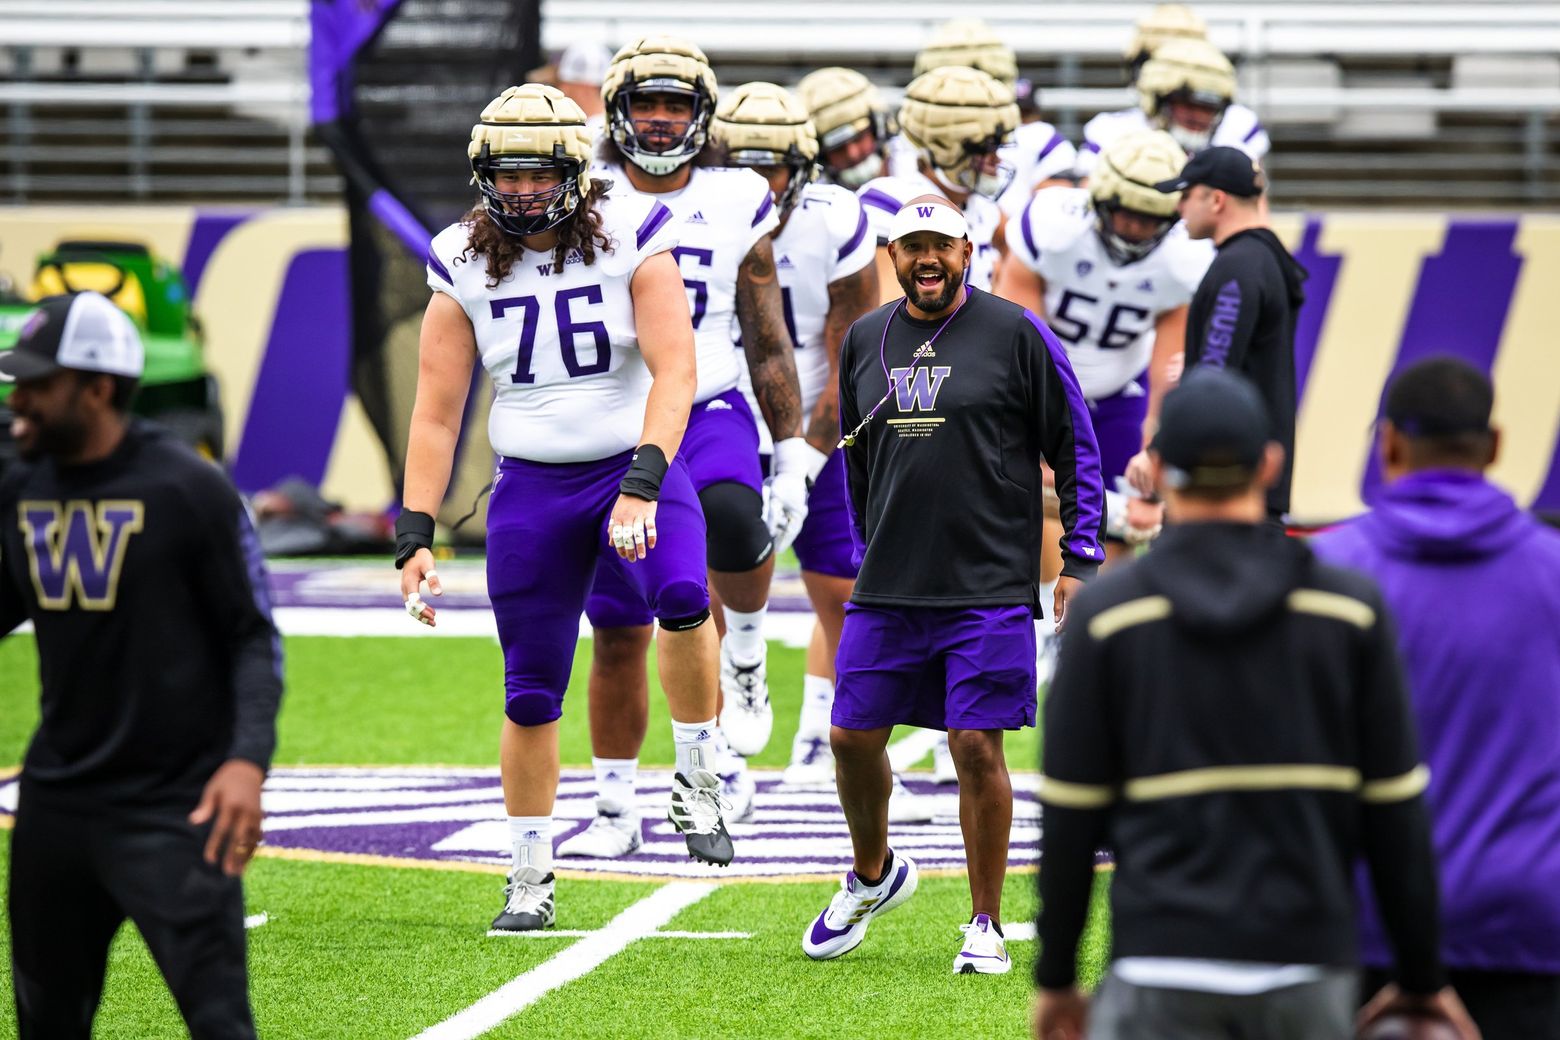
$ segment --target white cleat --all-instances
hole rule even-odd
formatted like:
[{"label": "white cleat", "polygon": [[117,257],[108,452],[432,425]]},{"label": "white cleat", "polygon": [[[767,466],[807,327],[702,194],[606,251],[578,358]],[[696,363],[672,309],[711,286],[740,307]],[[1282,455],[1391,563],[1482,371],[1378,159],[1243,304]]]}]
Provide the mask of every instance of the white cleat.
[{"label": "white cleat", "polygon": [[793,743],[790,763],[782,774],[782,784],[795,787],[835,787],[836,778],[834,758],[827,733],[808,735],[798,734]]},{"label": "white cleat", "polygon": [[641,818],[637,813],[625,810],[615,802],[599,796],[595,801],[597,815],[587,828],[558,845],[556,855],[560,857],[578,857],[604,859],[622,858],[638,850],[642,846]]},{"label": "white cleat", "polygon": [[932,746],[933,766],[933,780],[937,785],[957,784],[958,776],[948,744],[947,738],[945,734],[939,736],[938,741]]},{"label": "white cleat", "polygon": [[897,773],[892,776],[892,786],[888,809],[888,818],[891,823],[923,823],[932,821],[935,815],[931,798],[910,792]]},{"label": "white cleat", "polygon": [[773,726],[773,712],[768,695],[765,662],[762,658],[754,665],[738,665],[731,659],[727,641],[721,642],[720,681],[724,704],[720,719],[720,725],[731,748],[739,754],[747,756],[761,753],[770,739]]},{"label": "white cleat", "polygon": [[522,867],[512,871],[504,890],[506,899],[504,908],[491,924],[489,934],[539,931],[553,926],[555,919],[555,881],[552,872],[545,873],[533,867]]},{"label": "white cleat", "polygon": [[733,860],[734,851],[722,812],[730,809],[730,803],[722,796],[719,776],[705,769],[695,767],[686,779],[681,773],[674,773],[668,819],[684,838],[690,859],[725,867]]},{"label": "white cleat", "polygon": [[1005,948],[1005,941],[987,914],[977,914],[971,922],[959,927],[966,937],[963,947],[953,960],[953,972],[957,974],[1005,974],[1011,970],[1012,964]]}]

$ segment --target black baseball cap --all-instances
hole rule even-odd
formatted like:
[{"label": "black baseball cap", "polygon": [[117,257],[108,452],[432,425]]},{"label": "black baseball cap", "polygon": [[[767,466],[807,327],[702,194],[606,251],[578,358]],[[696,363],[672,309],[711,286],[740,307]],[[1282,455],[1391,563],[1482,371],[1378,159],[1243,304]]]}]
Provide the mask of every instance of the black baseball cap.
[{"label": "black baseball cap", "polygon": [[1266,190],[1266,179],[1256,159],[1235,147],[1219,146],[1203,150],[1190,159],[1177,177],[1156,183],[1153,188],[1162,193],[1182,191],[1191,186],[1204,185],[1242,197],[1258,197]]},{"label": "black baseball cap", "polygon": [[144,368],[144,350],[138,331],[130,317],[98,292],[82,292],[45,298],[24,321],[14,348],[0,353],[0,379],[7,382],[43,377],[61,368],[139,378]]},{"label": "black baseball cap", "polygon": [[1450,356],[1433,356],[1410,365],[1390,381],[1383,404],[1383,416],[1408,437],[1451,437],[1465,434],[1489,432],[1493,403],[1493,387],[1485,373],[1462,359]]},{"label": "black baseball cap", "polygon": [[1176,490],[1230,488],[1250,483],[1261,461],[1269,438],[1269,421],[1265,404],[1252,384],[1243,377],[1221,369],[1195,367],[1163,399],[1159,429],[1150,446],[1165,464],[1165,481]]}]

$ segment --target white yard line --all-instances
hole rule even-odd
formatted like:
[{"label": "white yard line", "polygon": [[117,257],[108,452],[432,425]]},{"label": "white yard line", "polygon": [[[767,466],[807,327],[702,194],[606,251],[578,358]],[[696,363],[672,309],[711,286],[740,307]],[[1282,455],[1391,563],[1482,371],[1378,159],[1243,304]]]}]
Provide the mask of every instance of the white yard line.
[{"label": "white yard line", "polygon": [[[392,636],[428,638],[441,636],[497,638],[496,624],[491,610],[466,608],[444,608],[437,611],[437,627],[430,628],[414,621],[399,607],[391,605],[383,609],[358,608],[278,607],[272,612],[278,628],[284,635],[317,636]],[[767,616],[764,627],[766,638],[794,648],[805,648],[808,644],[814,622],[812,613],[773,612]],[[591,628],[582,618],[580,628],[581,638],[591,637]]]},{"label": "white yard line", "polygon": [[269,918],[267,912],[263,912],[256,914],[247,916],[244,921],[245,930],[252,930],[263,926],[268,923]]},{"label": "white yard line", "polygon": [[[550,929],[541,931],[513,932],[491,930],[486,934],[491,938],[538,939],[561,938],[584,938],[597,934],[593,931],[585,930],[563,930]],[[751,939],[751,933],[739,932],[656,931],[640,937],[644,939],[691,939],[700,940],[723,939]]]},{"label": "white yard line", "polygon": [[942,731],[918,729],[888,746],[888,753],[892,767],[896,770],[903,771],[909,768],[926,756],[943,735]]},{"label": "white yard line", "polygon": [[695,882],[672,882],[625,909],[603,928],[590,933],[534,968],[527,971],[460,1012],[416,1036],[413,1040],[473,1040],[523,1010],[551,991],[586,975],[634,942],[654,934],[681,911],[707,897],[719,887],[715,884]]}]

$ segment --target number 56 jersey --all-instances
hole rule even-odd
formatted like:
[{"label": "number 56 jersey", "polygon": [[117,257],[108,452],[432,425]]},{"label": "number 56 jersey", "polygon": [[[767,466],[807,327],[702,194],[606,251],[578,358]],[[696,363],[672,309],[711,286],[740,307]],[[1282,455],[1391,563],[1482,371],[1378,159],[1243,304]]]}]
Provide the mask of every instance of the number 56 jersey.
[{"label": "number 56 jersey", "polygon": [[611,249],[598,248],[590,265],[578,250],[571,250],[558,270],[552,252],[524,251],[497,285],[490,288],[485,257],[467,251],[470,224],[454,223],[434,237],[426,262],[428,286],[458,301],[472,324],[481,362],[496,387],[488,434],[494,451],[501,456],[550,463],[594,461],[629,450],[638,445],[651,378],[639,352],[630,282],[644,259],[675,247],[672,214],[665,206],[646,197],[605,195],[596,199]]},{"label": "number 56 jersey", "polygon": [[1007,229],[1006,240],[1013,257],[1045,281],[1044,309],[1047,323],[1066,346],[1069,360],[1084,396],[1094,401],[1119,392],[1148,368],[1154,342],[1157,316],[1187,304],[1215,255],[1211,241],[1190,239],[1179,221],[1152,252],[1135,262],[1118,266],[1108,254],[1095,229],[1095,214],[1088,190],[1056,187],[1038,191]]}]

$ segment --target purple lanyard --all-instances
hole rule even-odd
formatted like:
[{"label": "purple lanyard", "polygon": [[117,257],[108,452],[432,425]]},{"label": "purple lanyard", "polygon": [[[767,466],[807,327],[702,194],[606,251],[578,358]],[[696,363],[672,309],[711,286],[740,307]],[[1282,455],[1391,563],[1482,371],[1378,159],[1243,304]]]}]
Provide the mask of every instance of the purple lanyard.
[{"label": "purple lanyard", "polygon": [[892,322],[907,301],[902,298],[891,313],[885,325],[880,343],[880,364],[890,387],[855,428],[841,438],[836,448],[841,449],[853,445],[857,437],[871,421],[877,412],[895,392],[898,384],[912,375],[920,359],[931,354],[933,345],[968,300],[968,295],[947,317],[930,338],[914,351],[910,365],[899,379],[891,377],[886,362],[886,339]]}]

